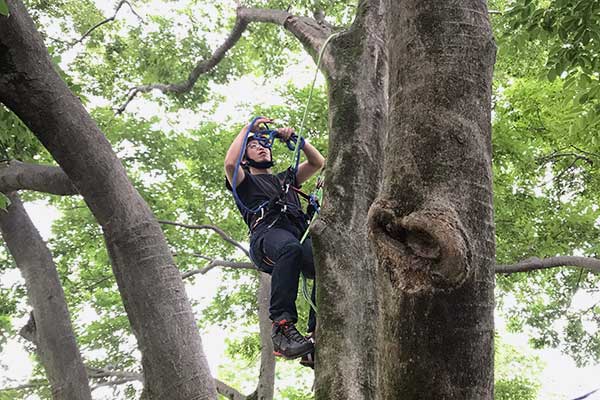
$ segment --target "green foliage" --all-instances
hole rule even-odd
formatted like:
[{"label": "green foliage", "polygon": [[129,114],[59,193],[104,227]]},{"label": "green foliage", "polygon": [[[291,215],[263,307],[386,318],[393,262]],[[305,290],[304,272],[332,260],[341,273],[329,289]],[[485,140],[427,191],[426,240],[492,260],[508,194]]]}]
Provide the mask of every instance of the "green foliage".
[{"label": "green foliage", "polygon": [[8,6],[6,2],[6,0],[0,0],[0,15],[7,16],[9,15],[9,11]]},{"label": "green foliage", "polygon": [[495,343],[495,384],[494,388],[495,396],[495,400],[532,400],[536,399],[540,385],[538,378],[541,371],[540,361],[536,357],[523,355],[521,351],[515,347],[507,344],[496,338]]},{"label": "green foliage", "polygon": [[245,271],[233,271],[225,276],[212,303],[202,311],[203,319],[203,323],[216,324],[220,326],[225,327],[235,321],[241,320],[245,324],[257,324],[258,320],[257,318],[258,308],[256,297],[257,289],[257,279],[253,279],[248,283],[240,283],[247,279],[240,281],[241,274],[248,276],[249,273]]},{"label": "green foliage", "polygon": [[[256,332],[252,334],[247,334],[236,339],[226,339],[227,347],[227,355],[231,358],[239,357],[246,360],[257,360],[260,355],[261,345],[259,336]],[[240,334],[242,333],[238,326],[238,328],[234,334]],[[254,324],[255,328],[256,324]]]},{"label": "green foliage", "polygon": [[583,76],[592,77],[600,68],[600,21],[596,17],[600,12],[600,2],[596,0],[556,0],[550,1],[513,1],[506,15],[513,29],[517,30],[517,35],[523,35],[526,40],[538,40],[548,48],[548,57],[546,65],[549,79],[554,79],[564,73],[568,74],[579,73]]},{"label": "green foliage", "polygon": [[42,147],[29,130],[16,115],[7,109],[4,105],[0,104],[0,161],[5,160],[17,159],[22,160],[29,160],[38,154],[42,152]]},{"label": "green foliage", "polygon": [[6,210],[10,205],[11,204],[10,200],[7,196],[2,193],[0,193],[0,211],[6,211]]},{"label": "green foliage", "polygon": [[17,312],[17,301],[12,290],[3,288],[0,288],[0,352],[9,338],[15,334],[12,322],[12,318]]},{"label": "green foliage", "polygon": [[303,388],[298,388],[290,386],[281,390],[279,393],[281,399],[290,400],[307,400],[314,399],[314,393],[310,389],[305,387]]},{"label": "green foliage", "polygon": [[[511,263],[531,257],[548,257],[573,254],[597,257],[600,252],[598,220],[600,216],[596,194],[600,188],[600,177],[597,165],[600,160],[600,144],[595,133],[600,122],[598,96],[589,90],[597,86],[598,75],[583,68],[588,61],[597,59],[598,40],[589,40],[580,56],[570,59],[566,52],[584,47],[578,32],[595,31],[598,22],[590,21],[584,10],[597,7],[598,2],[546,1],[500,1],[491,1],[490,7],[503,12],[494,16],[494,28],[499,48],[494,85],[493,145],[494,193],[498,263]],[[592,309],[577,310],[571,302],[577,291],[590,293],[597,285],[598,275],[572,269],[561,269],[497,277],[501,305],[505,295],[513,298],[505,310],[509,316],[509,327],[516,331],[527,330],[532,336],[531,342],[535,347],[556,346],[572,356],[581,365],[598,360],[600,355],[596,344],[600,338],[600,327]],[[576,322],[582,318],[589,329],[581,329]],[[571,20],[583,21],[573,28]]]},{"label": "green foliage", "polygon": [[600,124],[600,75],[600,20],[594,17],[600,13],[600,0],[541,0],[527,1],[510,1],[505,12],[504,21],[511,29],[502,33],[502,39],[510,42],[510,48],[522,53],[527,50],[538,49],[537,53],[542,55],[544,66],[537,72],[552,81],[558,78],[565,79],[565,89],[569,90],[575,103],[590,106],[587,117],[595,125]]}]

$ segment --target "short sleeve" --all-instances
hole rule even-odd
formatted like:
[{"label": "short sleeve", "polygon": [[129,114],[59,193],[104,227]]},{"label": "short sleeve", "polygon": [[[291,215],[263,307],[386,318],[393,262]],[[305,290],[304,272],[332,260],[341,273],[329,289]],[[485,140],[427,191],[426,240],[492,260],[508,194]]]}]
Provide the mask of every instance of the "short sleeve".
[{"label": "short sleeve", "polygon": [[[252,175],[245,171],[244,178],[237,187],[236,189],[238,190],[242,189],[248,185],[248,182],[252,179],[248,177]],[[232,191],[232,187],[227,178],[226,176],[225,179],[225,185],[227,189],[227,190]]]}]

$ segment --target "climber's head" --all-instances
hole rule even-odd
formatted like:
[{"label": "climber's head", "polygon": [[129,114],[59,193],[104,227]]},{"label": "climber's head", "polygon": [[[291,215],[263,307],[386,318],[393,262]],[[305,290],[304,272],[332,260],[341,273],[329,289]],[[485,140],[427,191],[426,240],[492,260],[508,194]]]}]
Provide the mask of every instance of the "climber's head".
[{"label": "climber's head", "polygon": [[251,134],[248,138],[246,148],[244,160],[247,165],[259,169],[267,169],[273,166],[272,155],[271,148],[266,147],[262,145],[258,138],[257,134]]}]

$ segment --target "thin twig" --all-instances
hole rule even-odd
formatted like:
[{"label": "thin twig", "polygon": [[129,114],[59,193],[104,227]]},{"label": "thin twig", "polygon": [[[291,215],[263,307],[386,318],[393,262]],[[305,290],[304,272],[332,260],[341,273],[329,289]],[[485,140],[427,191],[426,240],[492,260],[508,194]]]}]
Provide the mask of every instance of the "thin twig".
[{"label": "thin twig", "polygon": [[219,266],[227,268],[236,269],[257,270],[254,264],[246,262],[236,262],[221,260],[212,260],[206,267],[186,272],[181,275],[182,279],[185,279],[197,274],[204,274],[214,268]]},{"label": "thin twig", "polygon": [[79,39],[72,42],[70,44],[71,47],[78,43],[80,43],[87,37],[95,30],[106,23],[114,21],[119,11],[123,5],[127,4],[131,10],[134,15],[138,17],[143,23],[143,20],[140,15],[138,15],[130,3],[126,0],[121,0],[116,7],[114,13],[111,17],[104,19],[106,20],[101,21],[86,31]]},{"label": "thin twig", "polygon": [[191,229],[199,229],[197,230],[207,229],[212,230],[221,236],[225,241],[242,250],[247,257],[250,257],[249,252],[240,243],[236,241],[221,229],[219,227],[212,225],[196,225],[180,223],[172,221],[164,220],[157,221],[161,224],[177,226],[186,228]]}]

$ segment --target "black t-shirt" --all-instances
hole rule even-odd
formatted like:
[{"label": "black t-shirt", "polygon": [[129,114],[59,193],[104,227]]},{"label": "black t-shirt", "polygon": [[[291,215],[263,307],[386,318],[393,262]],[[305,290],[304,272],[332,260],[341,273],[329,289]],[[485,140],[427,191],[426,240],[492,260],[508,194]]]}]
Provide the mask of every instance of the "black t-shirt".
[{"label": "black t-shirt", "polygon": [[[241,183],[236,188],[237,195],[246,207],[253,210],[266,201],[279,197],[288,171],[284,171],[277,174],[262,174],[252,175],[248,170],[244,170],[245,176]],[[284,200],[291,210],[297,210],[301,212],[301,204],[297,193],[290,188]],[[261,215],[260,212],[256,214],[251,213],[243,209],[236,203],[241,214],[249,229],[253,230],[253,225]],[[265,213],[270,212],[269,218],[265,217],[264,222],[269,221],[275,216],[272,210],[265,210]],[[226,186],[228,190],[232,190],[231,185],[226,178]],[[286,218],[292,218],[293,214],[287,213]],[[296,186],[296,178],[295,175],[292,184]],[[303,218],[298,215],[297,218]],[[293,221],[297,223],[302,221]]]}]

